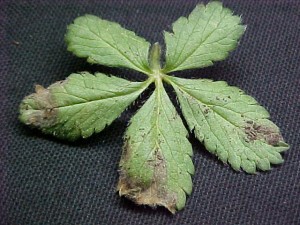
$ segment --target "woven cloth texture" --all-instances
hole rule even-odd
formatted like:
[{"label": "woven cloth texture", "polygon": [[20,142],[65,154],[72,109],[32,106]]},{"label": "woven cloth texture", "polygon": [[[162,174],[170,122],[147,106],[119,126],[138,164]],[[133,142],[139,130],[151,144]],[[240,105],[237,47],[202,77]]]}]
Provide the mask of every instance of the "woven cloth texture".
[{"label": "woven cloth texture", "polygon": [[[116,192],[116,186],[118,179],[118,168],[123,142],[122,138],[130,118],[141,106],[153,89],[152,87],[138,99],[135,105],[131,107],[102,132],[87,139],[72,143],[61,141],[25,126],[18,121],[18,107],[23,97],[33,92],[35,83],[47,86],[56,81],[64,79],[73,72],[83,71],[100,72],[111,74],[132,80],[143,80],[145,76],[130,70],[109,68],[97,65],[90,65],[83,59],[79,59],[66,50],[64,39],[66,28],[76,17],[89,13],[117,22],[153,43],[157,41],[163,43],[163,30],[171,30],[171,25],[179,16],[187,16],[199,1],[195,0],[91,0],[84,1],[72,0],[32,1],[28,0],[0,0],[0,83],[1,87],[0,100],[0,224],[123,224],[181,224],[239,224],[244,225],[261,224],[300,225],[300,44],[300,0],[223,0],[224,5],[242,17],[247,30],[238,47],[225,61],[215,63],[212,67],[173,73],[180,77],[206,78],[226,81],[231,85],[237,86],[256,98],[271,113],[271,119],[280,127],[284,137],[291,147],[284,155],[285,164],[273,167],[272,171],[253,175],[235,172],[228,166],[218,161],[216,157],[209,154],[202,145],[190,134],[190,140],[193,145],[194,153],[195,174],[193,178],[193,193],[188,199],[185,209],[173,215],[161,207],[154,209],[144,206],[138,206],[124,198],[120,198]],[[173,93],[171,98],[176,101]]]}]

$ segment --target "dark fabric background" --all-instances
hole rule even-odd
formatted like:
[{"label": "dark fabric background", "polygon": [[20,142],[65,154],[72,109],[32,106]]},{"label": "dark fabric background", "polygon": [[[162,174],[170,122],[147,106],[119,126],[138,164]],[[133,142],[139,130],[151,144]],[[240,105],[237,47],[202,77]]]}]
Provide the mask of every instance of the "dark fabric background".
[{"label": "dark fabric background", "polygon": [[171,23],[180,16],[189,14],[199,0],[137,0],[129,1],[104,0],[74,1],[60,0],[46,1],[0,0],[0,42],[1,46],[0,55],[1,62],[0,71],[1,96],[0,113],[1,128],[0,133],[0,224],[243,224],[300,224],[300,95],[300,0],[224,0],[223,3],[237,14],[242,15],[244,23],[248,26],[237,50],[233,52],[227,60],[216,63],[212,67],[176,73],[177,76],[224,80],[243,89],[254,97],[270,111],[272,120],[279,125],[286,140],[291,146],[290,150],[284,154],[285,164],[275,167],[269,172],[252,175],[234,172],[231,168],[219,162],[215,157],[208,154],[202,145],[191,135],[190,139],[193,145],[195,154],[193,159],[196,171],[193,180],[194,186],[192,195],[188,198],[186,208],[173,216],[162,207],[155,210],[145,206],[137,206],[128,200],[119,197],[115,191],[118,178],[118,166],[122,145],[122,137],[129,119],[140,106],[150,93],[150,88],[137,102],[109,127],[102,132],[88,139],[72,144],[60,141],[24,126],[18,120],[18,106],[23,97],[34,91],[33,84],[41,84],[47,86],[58,80],[62,80],[71,73],[85,70],[94,72],[99,71],[116,75],[132,80],[142,80],[144,76],[128,70],[108,68],[89,64],[67,52],[64,37],[66,26],[78,16],[89,13],[117,22],[153,43],[157,41],[163,43],[162,30],[171,28]]}]

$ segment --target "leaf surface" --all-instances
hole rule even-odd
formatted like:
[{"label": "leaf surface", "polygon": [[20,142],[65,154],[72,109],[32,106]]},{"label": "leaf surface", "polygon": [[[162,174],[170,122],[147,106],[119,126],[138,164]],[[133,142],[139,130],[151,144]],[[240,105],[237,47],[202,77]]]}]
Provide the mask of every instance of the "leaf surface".
[{"label": "leaf surface", "polygon": [[232,50],[236,47],[238,40],[245,31],[245,26],[241,25],[241,19],[237,16],[233,16],[231,10],[223,7],[220,2],[212,2],[205,5],[201,4],[197,5],[188,18],[180,17],[173,25],[173,33],[165,32],[166,52],[166,65],[164,69],[166,73],[174,71],[204,67],[212,65],[214,61],[219,61],[225,59]]},{"label": "leaf surface", "polygon": [[183,208],[186,201],[186,194],[190,194],[192,190],[192,183],[191,176],[194,172],[194,167],[191,159],[192,153],[192,147],[186,137],[188,133],[183,124],[181,119],[166,93],[161,83],[152,95],[132,119],[125,136],[126,144],[125,144],[120,165],[120,177],[118,187],[120,195],[124,195],[139,204],[144,204],[152,206],[160,205],[165,207],[173,213]]},{"label": "leaf surface", "polygon": [[68,50],[72,52],[77,56],[87,58],[87,61],[91,63],[95,63],[112,67],[123,67],[133,69],[145,73],[149,72],[148,57],[148,53],[150,45],[146,40],[138,36],[133,32],[121,27],[118,23],[108,21],[92,15],[87,15],[76,18],[73,24],[69,25],[65,38],[68,46]]},{"label": "leaf surface", "polygon": [[211,80],[201,79],[196,80],[168,77],[168,81],[172,84],[177,94],[184,117],[188,124],[190,131],[193,131],[198,139],[203,142],[207,150],[216,155],[225,163],[229,163],[233,169],[238,170],[242,169],[249,173],[255,173],[257,169],[265,171],[270,169],[270,164],[278,164],[283,162],[280,152],[287,150],[289,147],[284,141],[277,126],[269,120],[269,113],[261,106],[259,106],[255,99],[246,94],[236,87],[229,87],[226,82],[222,81],[215,82]]},{"label": "leaf surface", "polygon": [[101,131],[121,114],[139,95],[149,84],[149,81],[141,82],[132,82],[112,76],[110,77],[100,73],[95,75],[85,72],[80,74],[72,74],[66,80],[54,83],[46,89],[39,85],[36,86],[36,93],[30,95],[24,98],[20,107],[20,120],[27,125],[31,125],[40,129],[45,133],[49,133],[62,139],[74,140],[80,137],[86,138],[93,134]]}]

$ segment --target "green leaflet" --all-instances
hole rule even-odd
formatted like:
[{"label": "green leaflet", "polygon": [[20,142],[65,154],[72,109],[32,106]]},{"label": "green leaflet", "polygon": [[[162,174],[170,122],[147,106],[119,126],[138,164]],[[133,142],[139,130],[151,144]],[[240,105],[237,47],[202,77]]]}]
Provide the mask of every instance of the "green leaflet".
[{"label": "green leaflet", "polygon": [[228,55],[229,52],[235,49],[238,40],[245,31],[245,26],[241,25],[241,19],[237,16],[233,16],[231,10],[224,8],[220,2],[212,2],[205,5],[201,4],[197,6],[189,16],[188,18],[180,17],[173,25],[173,33],[165,32],[166,50],[166,65],[163,72],[169,72],[204,67],[212,65],[214,61],[219,61],[225,59]]},{"label": "green leaflet", "polygon": [[72,52],[79,57],[86,57],[89,63],[96,63],[112,67],[124,67],[136,70],[145,73],[149,73],[148,58],[148,52],[150,45],[145,39],[137,36],[131,31],[122,28],[119,24],[101,19],[98,17],[91,15],[84,15],[86,16],[79,17],[75,19],[74,24],[69,25],[67,33],[65,38],[68,45],[68,50]]},{"label": "green leaflet", "polygon": [[227,162],[236,170],[240,170],[240,168],[249,173],[255,173],[257,168],[264,171],[270,169],[270,163],[277,164],[284,162],[279,152],[286,151],[289,147],[283,140],[278,127],[268,119],[270,114],[252,98],[236,87],[229,87],[225,81],[214,82],[210,80],[202,79],[196,80],[171,77],[165,78],[172,84],[177,94],[184,117],[188,124],[190,131],[194,131],[197,138],[204,143],[207,150],[216,155],[225,163]]},{"label": "green leaflet", "polygon": [[132,82],[112,76],[110,77],[100,73],[93,75],[86,72],[79,74],[72,74],[64,81],[57,82],[53,84],[46,89],[41,86],[36,86],[36,93],[27,96],[22,102],[20,108],[20,119],[23,123],[37,127],[43,131],[63,139],[75,140],[80,137],[86,138],[93,134],[101,131],[121,114],[139,95],[149,84],[149,81],[141,82]]},{"label": "green leaflet", "polygon": [[153,206],[160,205],[165,207],[172,212],[182,209],[185,205],[186,199],[186,193],[190,194],[192,190],[192,181],[190,175],[194,173],[194,167],[190,157],[192,156],[192,147],[186,137],[188,134],[181,120],[163,87],[160,81],[152,95],[132,119],[125,136],[126,144],[125,144],[120,165],[121,169],[118,187],[119,193],[128,197],[139,204],[145,204]]}]

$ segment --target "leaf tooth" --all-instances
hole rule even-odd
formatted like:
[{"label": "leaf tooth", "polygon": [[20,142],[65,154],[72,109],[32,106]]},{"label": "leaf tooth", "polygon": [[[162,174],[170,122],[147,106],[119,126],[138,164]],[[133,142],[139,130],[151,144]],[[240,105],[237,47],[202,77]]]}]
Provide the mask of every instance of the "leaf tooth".
[{"label": "leaf tooth", "polygon": [[282,164],[284,161],[280,153],[276,152],[271,153],[273,154],[269,154],[267,158],[270,162],[270,163],[275,164]]},{"label": "leaf tooth", "polygon": [[241,158],[235,153],[231,151],[230,151],[228,155],[228,161],[230,165],[231,165],[234,170],[238,171],[240,170],[241,162]]},{"label": "leaf tooth", "polygon": [[255,174],[256,172],[256,166],[255,162],[248,160],[242,160],[241,164],[241,168],[246,172],[250,174]]},{"label": "leaf tooth", "polygon": [[271,168],[270,161],[268,159],[264,158],[260,159],[256,162],[257,167],[261,170],[264,171],[270,170]]}]

